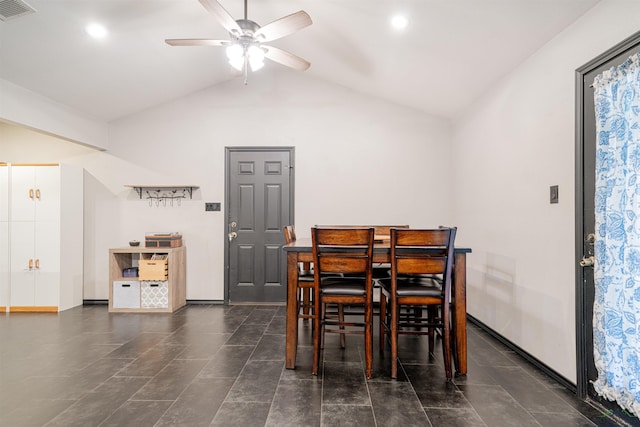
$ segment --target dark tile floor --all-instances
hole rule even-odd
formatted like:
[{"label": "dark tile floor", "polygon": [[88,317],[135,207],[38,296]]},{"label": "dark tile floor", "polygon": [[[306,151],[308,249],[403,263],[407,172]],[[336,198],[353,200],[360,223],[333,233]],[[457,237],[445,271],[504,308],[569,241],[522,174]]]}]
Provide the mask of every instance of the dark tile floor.
[{"label": "dark tile floor", "polygon": [[428,361],[421,338],[402,336],[400,380],[389,379],[388,359],[374,351],[374,379],[364,379],[361,336],[349,335],[346,350],[340,350],[334,334],[327,339],[322,376],[316,378],[310,374],[312,352],[309,323],[301,326],[297,370],[284,370],[284,307],[191,305],[173,314],[108,314],[106,306],[83,306],[57,314],[9,314],[0,316],[0,426],[265,426],[574,426],[617,425],[596,409],[591,407],[476,327],[469,325],[469,375],[446,384],[439,351],[436,360]]}]

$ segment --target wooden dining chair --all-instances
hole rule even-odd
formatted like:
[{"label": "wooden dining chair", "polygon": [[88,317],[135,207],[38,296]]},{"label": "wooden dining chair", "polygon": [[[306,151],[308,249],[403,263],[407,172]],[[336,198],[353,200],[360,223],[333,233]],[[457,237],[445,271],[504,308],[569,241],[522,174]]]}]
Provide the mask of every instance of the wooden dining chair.
[{"label": "wooden dining chair", "polygon": [[[314,353],[312,373],[318,376],[320,361],[320,356],[324,343],[324,335],[331,332],[343,334],[364,334],[365,348],[365,372],[367,379],[372,377],[373,313],[372,300],[372,267],[374,236],[374,228],[324,228],[312,227],[312,246],[314,265]],[[345,305],[362,305],[364,309],[362,321],[355,321],[352,317],[332,316],[325,307],[329,304],[337,304],[339,308]],[[332,274],[341,276],[327,276]]]},{"label": "wooden dining chair", "polygon": [[456,227],[432,229],[391,229],[390,246],[391,278],[378,281],[381,285],[380,318],[380,351],[384,349],[385,336],[389,335],[391,346],[391,378],[397,378],[398,334],[428,335],[429,355],[433,354],[434,341],[434,331],[438,329],[441,334],[446,378],[449,382],[452,378],[451,356],[452,338],[450,306],[452,275],[452,268],[454,260],[454,243],[456,232]]},{"label": "wooden dining chair", "polygon": [[[297,296],[298,306],[298,318],[305,319],[305,322],[314,317],[312,312],[313,306],[312,299],[314,280],[313,270],[310,262],[305,262],[303,263],[299,263],[298,270]],[[297,240],[294,225],[285,225],[283,229],[286,245]]]}]

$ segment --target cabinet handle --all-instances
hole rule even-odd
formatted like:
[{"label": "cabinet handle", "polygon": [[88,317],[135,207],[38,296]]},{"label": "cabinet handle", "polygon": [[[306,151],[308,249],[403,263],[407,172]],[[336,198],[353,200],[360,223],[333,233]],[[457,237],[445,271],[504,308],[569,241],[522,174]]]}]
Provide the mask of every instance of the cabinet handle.
[{"label": "cabinet handle", "polygon": [[38,269],[40,268],[39,263],[39,259],[36,259],[35,262],[35,268]]},{"label": "cabinet handle", "polygon": [[29,259],[28,266],[29,270],[33,269],[33,259]]},{"label": "cabinet handle", "polygon": [[38,199],[40,199],[40,189],[36,189],[35,196]]},{"label": "cabinet handle", "polygon": [[34,198],[34,191],[33,189],[29,189],[29,198],[32,199]]}]

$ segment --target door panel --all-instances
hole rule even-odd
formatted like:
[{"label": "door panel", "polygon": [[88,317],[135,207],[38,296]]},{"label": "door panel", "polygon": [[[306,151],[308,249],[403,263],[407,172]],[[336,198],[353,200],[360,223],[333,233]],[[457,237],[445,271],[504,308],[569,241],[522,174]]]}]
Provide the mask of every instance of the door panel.
[{"label": "door panel", "polygon": [[36,220],[58,220],[60,213],[60,168],[57,166],[39,166],[35,168],[36,204]]},{"label": "door panel", "polygon": [[0,165],[0,307],[8,306],[9,282],[9,225],[8,221],[9,215],[9,197],[8,166]]},{"label": "door panel", "polygon": [[9,223],[6,221],[0,221],[0,307],[4,307],[9,305],[9,274],[10,270],[9,265]]},{"label": "door panel", "polygon": [[54,220],[48,220],[46,221],[38,221],[31,223],[35,230],[33,251],[34,263],[35,268],[33,272],[34,278],[34,300],[33,305],[38,306],[59,306],[60,270],[60,231],[59,222]]},{"label": "door panel", "polygon": [[238,277],[237,281],[239,286],[254,286],[255,278],[255,251],[253,245],[237,245],[237,265]]},{"label": "door panel", "polygon": [[227,153],[227,215],[228,233],[230,238],[227,242],[228,263],[227,292],[229,302],[284,302],[286,298],[286,287],[281,246],[285,243],[282,228],[291,221],[292,200],[291,168],[292,148],[228,148]]},{"label": "door panel", "polygon": [[8,170],[8,166],[0,165],[0,222],[5,222],[9,220],[9,193]]},{"label": "door panel", "polygon": [[[11,298],[10,306],[34,306],[34,284],[35,276],[33,267],[35,267],[34,250],[35,235],[33,222],[22,221],[11,223],[11,240],[10,244],[11,248],[11,282],[10,286]],[[31,262],[32,270],[28,269]]]},{"label": "door panel", "polygon": [[35,175],[33,166],[11,166],[11,217],[12,221],[33,221],[35,217]]},{"label": "door panel", "polygon": [[238,185],[238,200],[239,204],[237,207],[237,215],[238,229],[242,231],[255,231],[255,217],[256,211],[254,185]]}]

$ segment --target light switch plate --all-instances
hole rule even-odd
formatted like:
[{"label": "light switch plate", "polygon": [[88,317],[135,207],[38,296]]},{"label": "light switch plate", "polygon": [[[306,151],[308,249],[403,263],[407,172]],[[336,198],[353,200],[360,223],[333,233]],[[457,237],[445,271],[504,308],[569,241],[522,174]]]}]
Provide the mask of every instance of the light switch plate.
[{"label": "light switch plate", "polygon": [[220,211],[221,209],[221,203],[217,202],[212,202],[214,203],[208,202],[206,202],[205,205],[205,211]]},{"label": "light switch plate", "polygon": [[551,204],[555,204],[559,203],[559,186],[557,185],[552,185],[554,186],[550,186],[550,202]]}]

